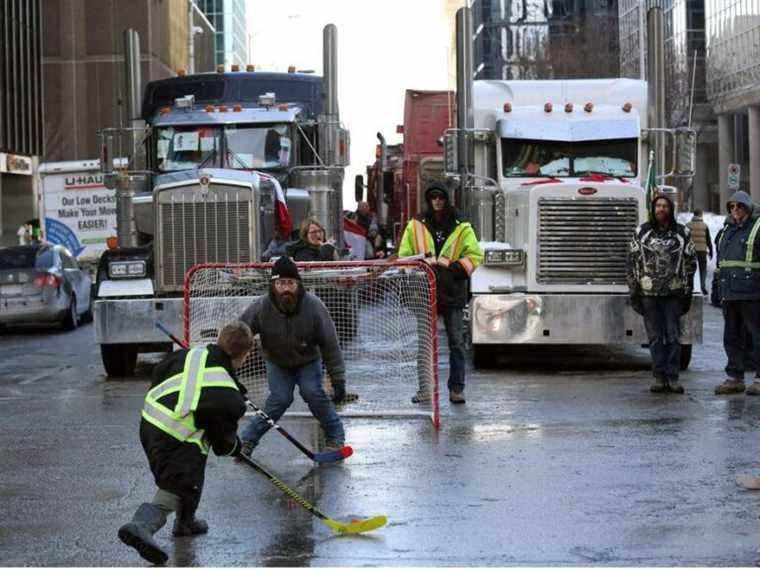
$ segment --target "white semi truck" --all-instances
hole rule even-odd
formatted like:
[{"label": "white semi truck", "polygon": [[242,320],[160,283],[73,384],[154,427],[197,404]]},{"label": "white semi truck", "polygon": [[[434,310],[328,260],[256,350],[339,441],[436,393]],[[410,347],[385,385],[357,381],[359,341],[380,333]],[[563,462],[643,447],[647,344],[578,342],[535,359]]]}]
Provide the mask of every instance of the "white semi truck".
[{"label": "white semi truck", "polygon": [[[651,128],[647,82],[627,79],[514,81],[464,81],[468,77],[466,45],[460,60],[458,95],[458,128],[446,136],[447,171],[459,189],[458,200],[477,230],[486,258],[471,278],[470,322],[475,366],[489,366],[496,346],[540,344],[646,344],[642,318],[630,308],[626,278],[626,256],[635,228],[647,218],[646,183],[652,136],[666,137],[674,158],[664,162],[691,163],[689,145],[693,144],[693,132]],[[691,310],[684,318],[682,368],[688,366],[692,343],[702,343],[702,298],[695,297]],[[458,27],[466,28],[466,13],[459,13]],[[688,168],[679,168],[675,174],[689,175]]]}]

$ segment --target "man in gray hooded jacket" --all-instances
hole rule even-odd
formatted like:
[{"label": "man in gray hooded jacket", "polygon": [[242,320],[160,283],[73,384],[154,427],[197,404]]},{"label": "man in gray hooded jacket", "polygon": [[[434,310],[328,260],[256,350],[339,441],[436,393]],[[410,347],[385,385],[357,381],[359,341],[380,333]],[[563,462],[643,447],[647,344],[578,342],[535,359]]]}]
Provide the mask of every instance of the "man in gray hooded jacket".
[{"label": "man in gray hooded jacket", "polygon": [[[747,193],[738,190],[728,201],[727,207],[729,215],[718,245],[720,292],[725,323],[724,332],[724,347],[728,360],[725,370],[728,378],[714,389],[717,395],[745,392],[749,395],[760,395],[760,378],[756,377],[751,386],[745,388],[744,379],[746,353],[760,354],[760,277],[760,239],[756,239],[760,226],[760,214]],[[745,346],[746,332],[753,343],[752,350]]]},{"label": "man in gray hooded jacket", "polygon": [[[249,325],[253,333],[260,335],[270,392],[263,409],[276,423],[291,404],[296,385],[314,417],[318,420],[326,435],[326,450],[336,450],[343,447],[345,439],[343,425],[333,405],[323,389],[322,360],[331,378],[334,391],[333,402],[342,402],[345,398],[345,366],[334,323],[326,307],[318,297],[304,290],[296,264],[287,255],[278,259],[272,269],[269,294],[256,298],[239,319]],[[257,414],[243,429],[240,436],[242,441],[241,453],[249,456],[270,425]]]}]

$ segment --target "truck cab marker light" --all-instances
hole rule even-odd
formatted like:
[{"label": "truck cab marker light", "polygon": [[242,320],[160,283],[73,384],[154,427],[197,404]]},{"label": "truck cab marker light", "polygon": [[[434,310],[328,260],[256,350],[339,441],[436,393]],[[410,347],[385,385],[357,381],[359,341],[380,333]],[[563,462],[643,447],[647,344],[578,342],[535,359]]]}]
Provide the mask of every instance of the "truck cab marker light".
[{"label": "truck cab marker light", "polygon": [[255,70],[255,66],[251,64],[247,64],[246,67],[246,71],[249,72],[254,72]]},{"label": "truck cab marker light", "polygon": [[165,115],[170,113],[171,112],[171,108],[169,107],[163,107],[159,110],[159,114],[161,115]]},{"label": "truck cab marker light", "polygon": [[225,69],[225,67],[223,64],[219,64],[216,68],[217,73],[224,73]]},{"label": "truck cab marker light", "polygon": [[564,109],[566,113],[572,113],[573,111],[573,104],[571,103],[566,103]]},{"label": "truck cab marker light", "polygon": [[632,105],[630,102],[626,102],[622,107],[622,109],[625,113],[629,113],[632,109]]},{"label": "truck cab marker light", "polygon": [[544,106],[544,112],[549,113],[551,113],[553,108],[551,102],[547,102]]},{"label": "truck cab marker light", "polygon": [[512,110],[512,106],[510,102],[505,102],[503,106],[503,111],[506,113],[510,113]]},{"label": "truck cab marker light", "polygon": [[240,70],[240,68],[238,64],[232,64],[231,67],[231,71],[234,72],[239,72]]},{"label": "truck cab marker light", "polygon": [[214,106],[209,104],[205,106],[205,111],[209,113],[214,112]]},{"label": "truck cab marker light", "polygon": [[584,111],[588,113],[591,113],[593,110],[593,103],[589,102],[587,102],[584,106]]}]

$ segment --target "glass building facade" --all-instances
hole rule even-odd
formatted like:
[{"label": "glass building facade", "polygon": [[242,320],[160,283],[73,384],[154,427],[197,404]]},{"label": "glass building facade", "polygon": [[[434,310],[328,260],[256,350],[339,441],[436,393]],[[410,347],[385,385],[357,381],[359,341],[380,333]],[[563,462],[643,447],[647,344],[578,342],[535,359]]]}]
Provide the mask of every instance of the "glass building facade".
[{"label": "glass building facade", "polygon": [[246,16],[246,0],[195,0],[197,5],[204,13],[216,30],[215,37],[215,47],[216,65],[223,64],[228,67],[234,63],[243,67],[249,62]]},{"label": "glass building facade", "polygon": [[733,189],[728,187],[728,164],[738,164],[741,169],[739,188],[749,192],[755,202],[760,202],[760,0],[705,0],[706,41],[706,90],[707,100],[718,115],[720,203],[724,203]]},{"label": "glass building facade", "polygon": [[473,10],[475,79],[503,79],[590,78],[618,76],[617,0],[473,0]]}]

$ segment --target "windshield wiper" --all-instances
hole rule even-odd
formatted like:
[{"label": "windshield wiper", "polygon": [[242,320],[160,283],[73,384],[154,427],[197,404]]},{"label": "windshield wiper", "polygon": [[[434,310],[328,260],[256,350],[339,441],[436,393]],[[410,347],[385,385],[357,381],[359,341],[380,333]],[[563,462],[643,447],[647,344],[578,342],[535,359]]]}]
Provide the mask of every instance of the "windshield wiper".
[{"label": "windshield wiper", "polygon": [[250,170],[253,168],[248,167],[242,160],[237,153],[229,149],[229,147],[228,146],[227,151],[228,155],[238,163],[239,163],[242,169],[246,170]]},{"label": "windshield wiper", "polygon": [[199,169],[202,168],[211,160],[216,158],[217,154],[217,149],[218,148],[214,147],[209,155],[201,161],[201,163],[195,168]]}]

